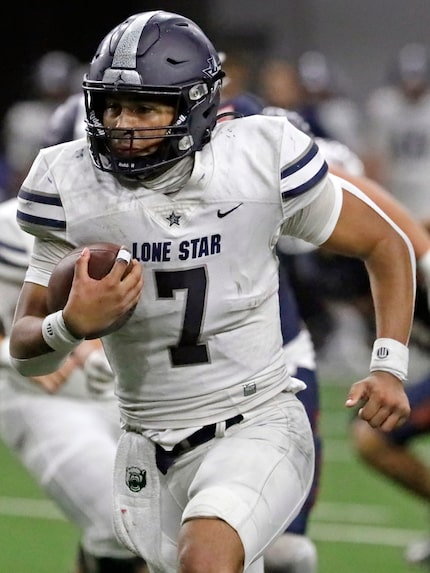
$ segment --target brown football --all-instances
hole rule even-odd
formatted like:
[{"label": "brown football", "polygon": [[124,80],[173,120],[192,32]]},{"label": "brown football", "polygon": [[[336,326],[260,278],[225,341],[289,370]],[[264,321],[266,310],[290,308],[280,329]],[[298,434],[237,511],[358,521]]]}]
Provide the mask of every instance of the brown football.
[{"label": "brown football", "polygon": [[[50,313],[63,309],[68,299],[74,275],[75,264],[85,246],[81,246],[74,249],[58,262],[51,275],[48,286],[47,299],[48,309]],[[120,246],[107,242],[101,242],[88,245],[86,245],[90,250],[91,255],[89,260],[88,271],[91,278],[98,280],[102,279],[111,269],[116,259]],[[118,319],[106,329],[85,337],[88,339],[92,339],[107,335],[117,330],[123,326],[134,312],[134,307]],[[128,273],[131,268],[131,263],[130,263],[124,276]]]}]

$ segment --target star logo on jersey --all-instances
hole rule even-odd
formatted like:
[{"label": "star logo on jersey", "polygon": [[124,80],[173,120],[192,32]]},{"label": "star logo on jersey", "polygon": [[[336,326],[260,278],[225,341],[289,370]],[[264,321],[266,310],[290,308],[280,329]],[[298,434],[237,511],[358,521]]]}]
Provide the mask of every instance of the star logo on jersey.
[{"label": "star logo on jersey", "polygon": [[180,215],[176,215],[173,210],[172,213],[168,216],[170,217],[166,217],[166,220],[168,220],[170,225],[169,225],[170,227],[174,225],[180,225],[179,221],[181,217]]},{"label": "star logo on jersey", "polygon": [[146,486],[147,482],[146,476],[147,472],[146,471],[134,466],[126,467],[126,477],[125,481],[127,486],[132,492],[137,493],[141,491]]}]

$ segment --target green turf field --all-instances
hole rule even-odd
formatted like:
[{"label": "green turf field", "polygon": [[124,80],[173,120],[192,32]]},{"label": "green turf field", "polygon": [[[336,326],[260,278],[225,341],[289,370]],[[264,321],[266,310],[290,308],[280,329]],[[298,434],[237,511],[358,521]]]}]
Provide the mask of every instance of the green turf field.
[{"label": "green turf field", "polygon": [[[423,569],[405,563],[402,555],[407,542],[426,537],[430,529],[430,517],[429,508],[416,498],[365,466],[357,460],[349,444],[347,428],[349,412],[343,405],[347,394],[347,386],[331,385],[323,382],[321,389],[322,412],[321,425],[324,441],[324,459],[321,489],[318,503],[313,513],[309,534],[315,541],[319,551],[320,573],[419,573]],[[430,457],[430,440],[422,439],[416,446]]]},{"label": "green turf field", "polygon": [[[408,542],[424,536],[430,529],[430,515],[427,507],[409,494],[375,474],[356,460],[348,444],[347,425],[348,413],[343,406],[347,388],[322,382],[322,429],[325,440],[325,458],[319,502],[313,514],[309,533],[316,543],[319,551],[320,566],[319,573],[419,573],[420,568],[408,566],[403,559],[403,549]],[[6,450],[0,444],[0,573],[70,573],[78,536],[75,528],[68,524]],[[430,441],[424,439],[416,446],[430,456]]]}]

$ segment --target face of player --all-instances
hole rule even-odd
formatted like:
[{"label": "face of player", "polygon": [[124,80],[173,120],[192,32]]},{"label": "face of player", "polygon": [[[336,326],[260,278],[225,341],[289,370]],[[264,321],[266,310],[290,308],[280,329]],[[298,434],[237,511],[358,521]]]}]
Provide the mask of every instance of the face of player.
[{"label": "face of player", "polygon": [[168,130],[168,126],[172,125],[175,115],[175,108],[163,103],[128,94],[115,94],[107,97],[103,117],[103,125],[112,130],[110,139],[111,149],[117,156],[125,158],[150,155],[155,152],[163,140],[161,136],[165,135]]}]

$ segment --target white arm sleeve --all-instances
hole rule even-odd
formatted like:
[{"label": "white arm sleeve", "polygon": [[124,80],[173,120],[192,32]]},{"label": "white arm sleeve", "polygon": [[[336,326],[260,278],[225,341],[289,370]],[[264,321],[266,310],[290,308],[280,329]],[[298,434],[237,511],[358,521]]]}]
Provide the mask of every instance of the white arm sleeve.
[{"label": "white arm sleeve", "polygon": [[334,229],[340,214],[342,203],[342,187],[338,179],[330,175],[326,180],[324,187],[322,190],[311,203],[299,211],[286,221],[282,228],[282,235],[290,235],[318,246],[325,242],[330,236]]}]

